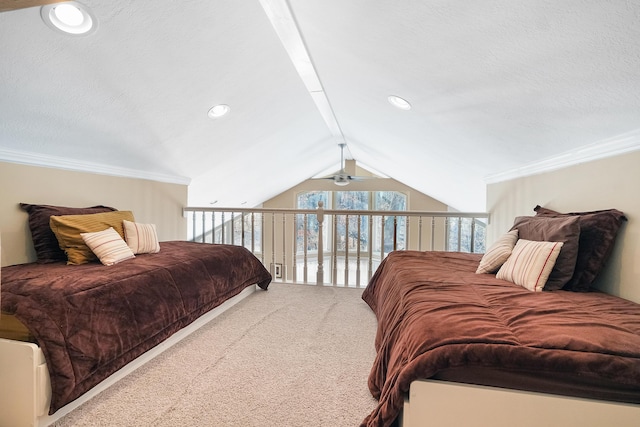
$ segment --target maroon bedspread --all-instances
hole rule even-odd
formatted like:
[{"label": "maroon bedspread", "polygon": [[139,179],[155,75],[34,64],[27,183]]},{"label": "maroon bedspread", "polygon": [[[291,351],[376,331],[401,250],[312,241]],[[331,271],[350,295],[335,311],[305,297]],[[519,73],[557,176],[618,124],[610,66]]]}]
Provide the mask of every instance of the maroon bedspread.
[{"label": "maroon bedspread", "polygon": [[133,259],[109,267],[95,263],[73,266],[62,264],[27,264],[7,267],[2,270],[2,309],[13,314],[28,327],[37,340],[45,355],[51,379],[52,391],[51,413],[75,399],[123,366],[253,283],[266,290],[272,277],[256,257],[242,246],[216,245],[177,241],[161,243],[160,253],[138,255]]},{"label": "maroon bedspread", "polygon": [[481,255],[440,252],[399,251],[390,253],[377,270],[363,294],[363,298],[377,315],[378,327],[375,343],[377,355],[369,377],[369,389],[379,401],[378,407],[363,421],[363,426],[389,426],[402,409],[404,396],[413,380],[438,376],[442,372],[454,372],[459,368],[468,368],[490,372],[509,372],[545,378],[557,378],[569,382],[605,384],[610,388],[618,387],[636,400],[640,394],[640,305],[599,292],[579,293],[560,291],[534,293],[488,274],[474,274]]}]

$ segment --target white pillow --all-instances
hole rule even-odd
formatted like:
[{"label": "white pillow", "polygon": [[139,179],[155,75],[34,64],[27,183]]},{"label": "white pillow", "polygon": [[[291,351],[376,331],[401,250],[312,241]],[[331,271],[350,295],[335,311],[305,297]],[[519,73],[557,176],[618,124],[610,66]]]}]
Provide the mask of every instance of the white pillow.
[{"label": "white pillow", "polygon": [[501,267],[496,276],[497,278],[509,281],[533,291],[542,291],[553,268],[564,242],[542,242],[519,239],[507,261]]},{"label": "white pillow", "polygon": [[514,229],[500,237],[497,241],[493,243],[483,256],[476,271],[477,274],[494,273],[499,269],[510,256],[518,238],[518,230]]},{"label": "white pillow", "polygon": [[134,254],[117,232],[111,227],[103,231],[87,233],[79,233],[85,243],[104,265],[110,266],[125,260],[135,258]]},{"label": "white pillow", "polygon": [[129,221],[123,219],[123,224],[125,239],[127,244],[134,254],[152,253],[156,253],[160,251],[160,246],[158,240],[155,224],[142,224]]}]

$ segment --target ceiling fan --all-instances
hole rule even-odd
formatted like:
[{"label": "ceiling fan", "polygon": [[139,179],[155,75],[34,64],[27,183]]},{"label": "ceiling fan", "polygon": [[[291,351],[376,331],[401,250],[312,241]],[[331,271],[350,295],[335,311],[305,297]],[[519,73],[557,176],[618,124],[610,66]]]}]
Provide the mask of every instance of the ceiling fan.
[{"label": "ceiling fan", "polygon": [[348,185],[352,181],[361,181],[373,177],[352,176],[347,174],[345,170],[344,149],[346,144],[343,143],[339,144],[341,150],[341,170],[337,174],[330,176],[317,179],[325,179],[332,180],[336,185],[340,186],[344,186]]}]

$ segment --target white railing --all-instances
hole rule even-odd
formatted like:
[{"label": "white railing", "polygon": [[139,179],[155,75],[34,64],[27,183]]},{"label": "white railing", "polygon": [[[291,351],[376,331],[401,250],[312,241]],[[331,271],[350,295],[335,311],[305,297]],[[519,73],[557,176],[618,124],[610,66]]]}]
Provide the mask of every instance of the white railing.
[{"label": "white railing", "polygon": [[275,280],[296,283],[310,283],[340,286],[360,287],[366,285],[381,261],[392,250],[484,252],[485,246],[486,227],[489,217],[487,213],[346,210],[329,210],[324,208],[321,201],[317,209],[212,208],[188,207],[183,210],[188,222],[188,240],[207,243],[242,245],[252,252],[269,268]]}]

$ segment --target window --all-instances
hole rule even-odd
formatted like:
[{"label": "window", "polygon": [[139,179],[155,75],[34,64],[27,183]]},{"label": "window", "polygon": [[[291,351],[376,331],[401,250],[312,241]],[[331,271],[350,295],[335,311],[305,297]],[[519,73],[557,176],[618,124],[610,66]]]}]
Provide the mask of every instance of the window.
[{"label": "window", "polygon": [[486,245],[485,239],[486,235],[486,220],[474,218],[457,218],[453,217],[448,219],[447,228],[447,246],[445,250],[457,252],[464,252],[485,253]]},{"label": "window", "polygon": [[[333,228],[334,221],[329,216],[325,216],[323,245],[326,250],[331,251],[330,243],[334,243],[334,248],[337,253],[354,252],[359,248],[361,252],[387,253],[394,249],[394,241],[397,249],[404,249],[406,240],[406,217],[384,216],[384,225],[382,216],[373,217],[356,215],[340,215],[335,218],[335,228]],[[407,195],[394,191],[312,191],[298,194],[297,199],[297,209],[316,209],[319,200],[323,200],[325,209],[346,210],[371,210],[404,211],[407,206]],[[307,223],[306,230],[307,251],[317,250],[317,240],[318,224],[315,215],[308,215],[306,219]],[[296,228],[297,232],[297,249],[300,253],[304,249],[305,233],[305,215],[298,215]],[[371,237],[369,235],[369,220],[372,220]],[[384,238],[384,245],[380,244]],[[369,245],[374,245],[370,250]]]}]

